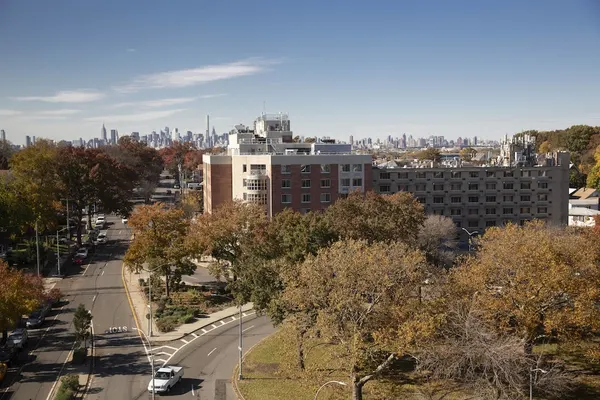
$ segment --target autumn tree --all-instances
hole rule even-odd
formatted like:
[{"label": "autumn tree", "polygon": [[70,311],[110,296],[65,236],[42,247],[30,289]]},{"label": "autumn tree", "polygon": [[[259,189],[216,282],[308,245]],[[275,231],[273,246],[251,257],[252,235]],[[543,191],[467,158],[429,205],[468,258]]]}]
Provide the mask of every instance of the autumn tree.
[{"label": "autumn tree", "polygon": [[587,187],[594,188],[600,190],[600,147],[599,145],[594,154],[595,164],[591,169],[587,177]]},{"label": "autumn tree", "polygon": [[6,140],[0,140],[0,170],[5,170],[9,169],[10,161],[12,156],[16,151],[13,146],[11,142]]},{"label": "autumn tree", "polygon": [[503,228],[490,228],[478,241],[478,252],[453,271],[451,275],[451,286],[456,289],[458,298],[474,298],[476,307],[481,310],[487,321],[500,331],[511,333],[523,339],[530,351],[533,344],[549,335],[567,337],[584,333],[591,329],[597,329],[600,324],[600,309],[594,306],[600,299],[600,275],[598,249],[597,244],[591,241],[589,236],[549,227],[538,221],[521,226],[510,224]]},{"label": "autumn tree", "polygon": [[158,151],[163,160],[165,168],[173,175],[178,175],[179,171],[179,164],[183,168],[184,161],[187,154],[195,150],[195,148],[193,144],[186,142],[182,142],[178,141],[173,143],[170,147],[166,147]]},{"label": "autumn tree", "polygon": [[456,226],[452,219],[444,216],[436,215],[428,215],[425,219],[418,232],[417,241],[419,247],[425,254],[429,262],[434,265],[446,267],[450,267],[455,259],[455,253],[458,243],[457,237],[458,235]]},{"label": "autumn tree", "polygon": [[244,276],[244,259],[252,254],[252,248],[263,240],[268,221],[263,206],[243,202],[236,200],[224,204],[220,206],[210,214],[204,214],[198,217],[191,225],[189,241],[192,252],[196,257],[211,256],[215,261],[210,268],[212,273],[219,277],[223,277],[228,280],[230,288],[238,298],[238,301],[247,301],[248,295],[241,282],[236,282],[238,277]]},{"label": "autumn tree", "polygon": [[477,152],[476,150],[471,147],[468,147],[461,149],[459,153],[460,154],[460,158],[464,160],[465,161],[471,161],[476,156]]},{"label": "autumn tree", "polygon": [[8,329],[12,329],[22,316],[31,312],[43,301],[44,295],[44,290],[41,278],[35,275],[30,274],[26,274],[22,271],[10,268],[3,260],[0,260],[0,294],[0,330],[5,340],[6,338]]},{"label": "autumn tree", "polygon": [[21,192],[28,200],[34,220],[30,224],[39,223],[40,229],[52,226],[56,223],[56,213],[60,206],[60,191],[57,184],[57,148],[49,141],[40,138],[35,144],[24,149],[13,155],[10,162],[11,172],[15,179],[17,185],[21,188]]},{"label": "autumn tree", "polygon": [[4,235],[9,236],[25,232],[26,229],[35,219],[29,204],[29,200],[26,195],[13,177],[9,176],[0,176],[0,236]]},{"label": "autumn tree", "polygon": [[189,258],[189,250],[186,246],[186,238],[188,234],[189,221],[185,219],[182,210],[175,208],[169,208],[161,202],[153,205],[144,205],[136,208],[128,222],[129,226],[133,228],[134,238],[124,258],[125,263],[129,269],[135,272],[145,269],[159,273],[165,277],[166,296],[169,297],[171,286],[180,282],[183,275],[190,275],[196,270],[196,266]]},{"label": "autumn tree", "polygon": [[428,148],[426,149],[421,151],[417,153],[417,158],[421,161],[430,161],[439,162],[441,159],[441,153],[439,149],[433,148]]},{"label": "autumn tree", "polygon": [[399,192],[392,195],[382,195],[372,192],[363,193],[355,192],[350,194],[347,198],[338,200],[325,211],[326,218],[332,229],[340,238],[366,240],[370,242],[385,241],[399,241],[412,245],[416,245],[418,232],[425,218],[423,208],[411,194],[404,192]]},{"label": "autumn tree", "polygon": [[[310,256],[294,270],[287,271],[285,278],[285,290],[283,296],[290,309],[311,310],[316,313],[316,325],[324,339],[340,345],[339,357],[344,357],[353,389],[353,399],[362,400],[362,388],[369,381],[374,379],[394,361],[401,344],[397,343],[389,347],[381,345],[379,332],[382,326],[390,327],[390,309],[396,307],[406,308],[418,303],[416,288],[425,277],[426,263],[421,253],[401,243],[376,243],[370,244],[366,241],[343,240],[319,251],[317,256]],[[412,323],[410,319],[395,325],[394,332],[402,332]],[[397,335],[395,339],[402,340],[403,335]]]}]

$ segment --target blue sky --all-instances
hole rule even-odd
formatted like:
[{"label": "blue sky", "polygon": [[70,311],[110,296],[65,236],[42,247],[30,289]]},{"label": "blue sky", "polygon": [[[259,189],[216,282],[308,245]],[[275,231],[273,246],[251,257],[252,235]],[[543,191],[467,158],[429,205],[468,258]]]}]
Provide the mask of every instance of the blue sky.
[{"label": "blue sky", "polygon": [[209,113],[218,132],[226,132],[236,123],[248,124],[266,108],[267,112],[289,112],[294,132],[304,136],[329,136],[341,139],[408,134],[418,136],[443,135],[450,139],[469,136],[493,138],[527,129],[556,129],[580,123],[600,125],[600,2],[595,0],[492,0],[296,1],[223,1],[185,0],[163,1],[0,0],[0,129],[5,129],[9,140],[23,144],[25,135],[63,139],[99,136],[102,123],[124,135],[136,130],[144,134],[165,126],[198,132],[205,131],[205,115]]}]

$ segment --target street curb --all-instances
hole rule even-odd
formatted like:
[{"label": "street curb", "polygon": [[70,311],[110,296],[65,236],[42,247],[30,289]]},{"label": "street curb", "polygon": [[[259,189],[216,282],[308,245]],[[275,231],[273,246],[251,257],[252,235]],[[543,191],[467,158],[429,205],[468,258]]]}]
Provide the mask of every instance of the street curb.
[{"label": "street curb", "polygon": [[91,358],[88,376],[86,382],[85,386],[81,389],[80,389],[75,397],[77,398],[77,395],[81,393],[81,399],[85,398],[90,387],[93,375],[95,364],[95,350],[94,339],[93,324],[91,327],[92,332],[90,340],[91,354]]},{"label": "street curb", "polygon": [[142,336],[138,319],[137,312],[133,304],[128,286],[125,277],[125,263],[122,263],[122,280],[125,290],[129,305],[133,315],[137,330],[138,335],[142,341],[142,343],[144,339]]},{"label": "street curb", "polygon": [[[238,365],[237,363],[232,372],[232,377],[231,379],[235,394],[238,400],[245,400],[245,399],[238,387],[236,376],[237,373],[239,368],[239,363]],[[253,349],[271,336],[274,332],[269,335],[265,337],[258,342],[252,346],[246,351],[242,357],[242,362],[244,361],[246,357]]]}]

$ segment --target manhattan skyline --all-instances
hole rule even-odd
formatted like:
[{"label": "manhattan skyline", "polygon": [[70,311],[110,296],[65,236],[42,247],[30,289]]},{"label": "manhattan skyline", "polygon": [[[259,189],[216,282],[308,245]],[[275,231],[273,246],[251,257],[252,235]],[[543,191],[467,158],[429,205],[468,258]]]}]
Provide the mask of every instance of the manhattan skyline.
[{"label": "manhattan skyline", "polygon": [[0,36],[17,39],[0,41],[0,50],[3,56],[0,125],[11,142],[23,145],[26,135],[61,140],[96,137],[102,124],[124,135],[136,131],[143,135],[167,126],[183,131],[204,132],[207,113],[220,134],[238,123],[249,124],[263,111],[289,113],[295,136],[326,136],[346,141],[349,136],[379,138],[409,134],[418,137],[438,136],[492,139],[529,129],[561,129],[576,124],[600,125],[600,70],[596,67],[600,61],[600,8],[595,1],[508,1],[494,4],[471,1],[378,2],[373,4],[334,1],[323,4],[312,0],[296,5],[269,1],[211,4],[186,0],[175,3],[120,2],[111,0],[95,4],[70,0],[52,4],[34,0],[35,6],[12,0],[0,3]]}]

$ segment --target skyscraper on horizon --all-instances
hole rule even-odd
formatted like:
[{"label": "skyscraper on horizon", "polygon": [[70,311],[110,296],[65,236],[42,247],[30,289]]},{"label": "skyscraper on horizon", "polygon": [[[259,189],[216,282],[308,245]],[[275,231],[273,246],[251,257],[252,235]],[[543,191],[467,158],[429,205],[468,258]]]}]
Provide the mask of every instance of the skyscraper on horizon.
[{"label": "skyscraper on horizon", "polygon": [[32,146],[31,145],[31,138],[28,134],[26,137],[26,147]]},{"label": "skyscraper on horizon", "polygon": [[0,140],[4,142],[6,141],[6,135],[5,130],[1,129],[3,130],[0,130]]},{"label": "skyscraper on horizon", "polygon": [[106,144],[107,140],[107,131],[104,124],[102,125],[101,134],[101,138]]},{"label": "skyscraper on horizon", "polygon": [[118,140],[118,131],[115,129],[111,129],[111,138],[110,142],[111,144],[116,145]]}]

